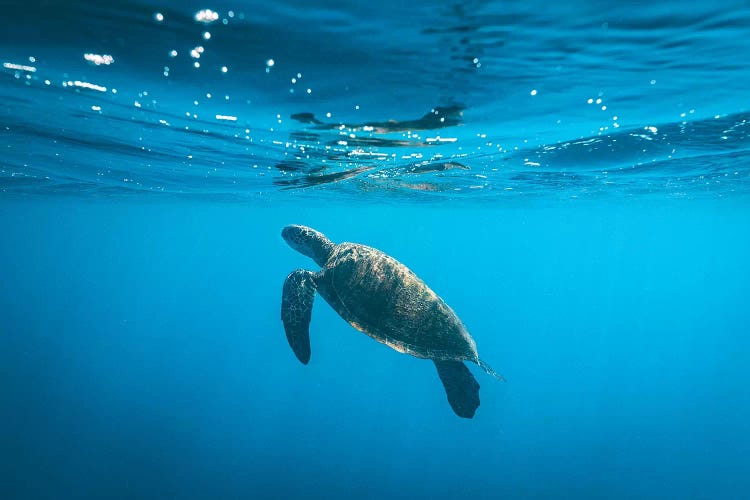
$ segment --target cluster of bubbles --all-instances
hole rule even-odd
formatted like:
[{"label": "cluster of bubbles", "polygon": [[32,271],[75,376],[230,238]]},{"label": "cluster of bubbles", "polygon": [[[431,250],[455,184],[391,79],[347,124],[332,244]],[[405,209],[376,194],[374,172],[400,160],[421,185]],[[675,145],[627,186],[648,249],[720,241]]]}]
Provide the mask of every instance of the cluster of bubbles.
[{"label": "cluster of bubbles", "polygon": [[[203,9],[196,12],[193,17],[196,22],[206,25],[211,24],[219,20],[219,13],[210,9]],[[190,58],[195,59],[192,64],[195,69],[199,69],[202,66],[198,60],[205,50],[202,45],[198,45],[190,50]],[[228,25],[231,19],[235,18],[244,19],[244,15],[242,12],[237,16],[234,11],[230,10],[225,18],[221,21],[223,25]],[[157,12],[152,16],[157,23],[164,23],[165,17],[161,12]],[[208,41],[212,39],[212,33],[207,30],[202,32],[201,37],[204,41]],[[179,54],[178,50],[172,48],[168,53],[169,57],[176,58]],[[227,65],[221,65],[219,71],[223,74],[228,73],[229,69]],[[165,78],[169,76],[169,69],[165,67],[164,74]]]},{"label": "cluster of bubbles", "polygon": [[[607,111],[608,107],[604,102],[602,98],[601,92],[597,97],[589,97],[586,101],[588,105],[595,105],[600,107],[601,111]],[[612,125],[613,128],[619,128],[620,126],[618,121],[619,117],[616,115],[611,115]],[[600,127],[599,128],[599,135],[609,130],[609,125],[605,125]]]},{"label": "cluster of bubbles", "polygon": [[101,55],[97,54],[89,53],[84,53],[84,59],[90,63],[96,66],[105,65],[110,65],[114,63],[114,59],[113,56],[106,54]]},{"label": "cluster of bubbles", "polygon": [[[207,27],[219,21],[221,17],[220,13],[210,9],[201,9],[193,15],[194,21]],[[205,55],[206,51],[206,47],[200,43],[186,51],[192,66],[196,70],[201,69],[201,57]],[[233,10],[229,10],[220,22],[224,25],[228,25],[232,19],[237,18],[243,21],[244,17],[244,13],[236,14]],[[216,120],[226,122],[235,122],[239,119],[232,114],[222,113],[218,113],[214,115]],[[212,32],[205,28],[201,32],[200,37],[204,43],[214,39]],[[274,59],[268,58],[265,62],[265,72],[269,74],[275,63]],[[165,17],[161,12],[157,12],[152,16],[157,23],[164,23]],[[173,59],[177,58],[180,54],[176,47],[168,51],[169,58]],[[229,66],[225,64],[218,67],[218,71],[224,75],[229,73]],[[198,119],[198,114],[192,111],[188,111],[184,114],[189,118]],[[164,65],[163,72],[164,77],[170,77],[170,66]],[[194,106],[199,106],[200,101],[196,98],[193,102]],[[211,93],[206,93],[206,99],[211,99]],[[230,96],[226,95],[224,100],[229,102]],[[297,75],[301,78],[301,73]]]}]

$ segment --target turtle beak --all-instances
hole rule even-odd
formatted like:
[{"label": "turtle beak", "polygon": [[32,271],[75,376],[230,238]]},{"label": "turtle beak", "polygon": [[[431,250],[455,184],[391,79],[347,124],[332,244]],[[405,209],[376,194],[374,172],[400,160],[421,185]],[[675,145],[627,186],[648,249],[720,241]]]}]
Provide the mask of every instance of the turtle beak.
[{"label": "turtle beak", "polygon": [[282,238],[286,241],[289,242],[289,238],[290,239],[293,226],[287,226],[282,229],[281,234]]},{"label": "turtle beak", "polygon": [[301,232],[302,227],[297,225],[288,225],[283,228],[281,234],[282,237],[288,244],[293,245],[293,242],[300,240]]},{"label": "turtle beak", "polygon": [[294,249],[299,251],[307,237],[309,229],[304,226],[298,225],[288,225],[282,229],[281,235],[288,245]]}]

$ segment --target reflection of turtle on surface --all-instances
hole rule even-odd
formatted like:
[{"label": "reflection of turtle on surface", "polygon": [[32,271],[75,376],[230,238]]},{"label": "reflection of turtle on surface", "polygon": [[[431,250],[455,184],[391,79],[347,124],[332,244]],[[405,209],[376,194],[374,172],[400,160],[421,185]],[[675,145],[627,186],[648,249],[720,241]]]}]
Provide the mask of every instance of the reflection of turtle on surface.
[{"label": "reflection of turtle on surface", "polygon": [[349,243],[334,244],[319,232],[305,226],[291,225],[283,229],[282,236],[292,248],[313,259],[322,269],[317,274],[306,270],[296,270],[287,277],[283,287],[281,315],[288,341],[298,359],[304,364],[308,363],[311,353],[308,327],[310,322],[314,295],[316,290],[341,317],[359,331],[400,352],[433,360],[452,408],[461,417],[472,418],[479,404],[479,385],[463,361],[474,362],[496,378],[503,379],[479,358],[475,342],[451,308],[408,268],[383,252],[364,245]]},{"label": "reflection of turtle on surface", "polygon": [[398,121],[390,120],[377,122],[373,121],[363,123],[349,124],[329,122],[325,123],[317,119],[314,114],[307,112],[293,114],[290,118],[302,123],[314,125],[313,130],[339,130],[343,128],[350,130],[363,130],[379,134],[424,130],[433,130],[440,129],[461,124],[464,106],[460,105],[451,105],[449,106],[437,106],[421,117],[416,119]]},{"label": "reflection of turtle on surface", "polygon": [[440,162],[421,162],[413,165],[406,171],[409,173],[421,174],[435,172],[441,172],[454,169],[470,170],[470,167],[454,161]]}]

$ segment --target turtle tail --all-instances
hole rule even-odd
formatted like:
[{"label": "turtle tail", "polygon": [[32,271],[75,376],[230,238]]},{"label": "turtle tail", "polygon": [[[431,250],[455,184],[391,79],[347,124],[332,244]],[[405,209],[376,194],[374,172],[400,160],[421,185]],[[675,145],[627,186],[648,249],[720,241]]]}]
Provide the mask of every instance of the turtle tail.
[{"label": "turtle tail", "polygon": [[477,364],[488,374],[501,381],[505,381],[505,378],[494,370],[494,369],[481,359],[477,358]]}]

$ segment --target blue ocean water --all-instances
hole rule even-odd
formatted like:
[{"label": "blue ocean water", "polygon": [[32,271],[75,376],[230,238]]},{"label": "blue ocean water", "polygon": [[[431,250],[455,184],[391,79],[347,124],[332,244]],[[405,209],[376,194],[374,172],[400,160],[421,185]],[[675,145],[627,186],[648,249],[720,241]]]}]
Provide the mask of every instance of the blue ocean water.
[{"label": "blue ocean water", "polygon": [[[0,1],[0,366],[0,498],[640,498],[743,499],[750,489],[750,397],[745,379],[750,359],[750,131],[748,105],[750,9],[745,1],[709,2],[443,2],[227,1]],[[279,234],[287,224],[311,225],[336,242],[360,242],[381,249],[409,266],[455,310],[476,340],[481,356],[507,379],[501,383],[472,365],[482,402],[472,420],[455,416],[432,363],[393,351],[351,328],[318,296],[310,325],[312,359],[300,365],[288,345],[279,316],[283,280],[292,269],[318,269],[314,262],[288,247]]]}]

